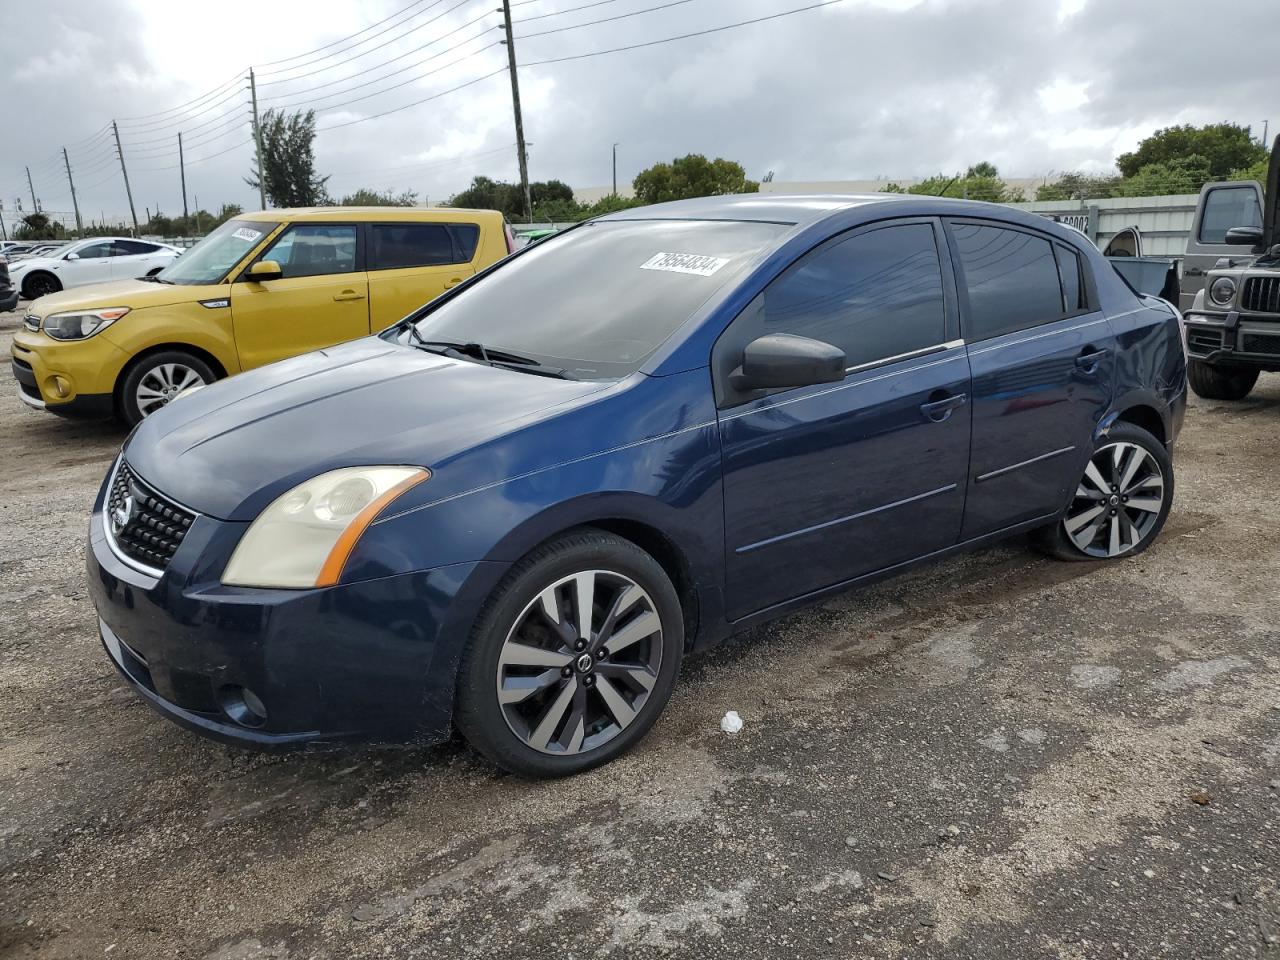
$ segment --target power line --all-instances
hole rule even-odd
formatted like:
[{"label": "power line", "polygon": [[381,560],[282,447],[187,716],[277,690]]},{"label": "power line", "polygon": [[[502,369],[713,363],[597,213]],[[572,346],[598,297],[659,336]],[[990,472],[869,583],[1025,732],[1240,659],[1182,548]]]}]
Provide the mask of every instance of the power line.
[{"label": "power line", "polygon": [[[303,103],[309,103],[355,90],[394,76],[407,70],[431,61],[480,38],[492,30],[498,29],[498,25],[493,25],[428,57],[363,83],[314,98],[283,105],[291,107]],[[492,13],[487,13],[437,38],[381,64],[342,78],[313,86],[308,92],[356,78],[402,59],[420,52],[430,46],[490,16]],[[278,94],[272,97],[259,98],[263,103],[299,95],[295,94]]]},{"label": "power line", "polygon": [[823,0],[823,1],[765,16],[731,23],[716,27],[651,41],[606,49],[587,53],[527,62],[521,65],[528,67],[552,64],[584,59],[649,47],[685,39],[717,33],[745,26],[773,20],[845,2],[845,0]]},{"label": "power line", "polygon": [[117,122],[130,126],[146,125],[144,122],[170,114],[182,112],[193,106],[211,98],[224,91],[229,87],[242,81],[245,73],[241,72],[229,80],[225,81],[209,91],[179,105],[155,113],[122,118],[117,118]]},{"label": "power line", "polygon": [[507,67],[504,66],[494,71],[435,94],[396,108],[354,120],[318,128],[317,132],[341,128],[368,121],[381,118],[440,98],[446,95],[468,87],[507,72]]},{"label": "power line", "polygon": [[[347,59],[304,73],[260,83],[259,86],[263,87],[296,81],[334,68],[361,58],[400,40],[439,20],[475,0],[458,0],[454,5],[432,18],[407,30],[396,36]],[[437,1],[419,13],[426,13],[446,0],[435,0]],[[272,71],[265,74],[269,76],[285,71]],[[381,34],[375,34],[360,43],[363,43]],[[304,63],[297,66],[303,67],[311,64]],[[318,62],[329,58],[321,58]]]},{"label": "power line", "polygon": [[309,51],[274,61],[267,62],[261,65],[267,67],[289,62],[293,60],[301,59],[345,42],[397,17],[414,7],[421,5],[426,0],[414,0],[414,2],[383,19],[372,24],[353,34],[335,40]]},{"label": "power line", "polygon": [[[558,11],[526,17],[522,17],[517,23],[522,23],[559,16],[566,14],[615,2],[618,0],[595,0],[595,2],[587,3],[576,7],[566,8]],[[512,3],[513,7],[524,5],[521,3]],[[524,0],[524,2],[537,2],[537,0]]]},{"label": "power line", "polygon": [[533,33],[518,35],[516,39],[527,39],[606,23],[666,9],[695,1],[693,0],[672,0],[670,2],[640,10],[634,11],[605,18],[557,27]]},{"label": "power line", "polygon": [[[170,119],[162,121],[152,121],[134,126],[131,132],[150,133],[165,129],[176,129],[184,126],[196,118],[213,111],[234,98],[243,94],[243,87],[236,87],[223,91],[224,95],[219,99],[205,105],[198,110]],[[243,76],[239,79],[243,82]]]}]

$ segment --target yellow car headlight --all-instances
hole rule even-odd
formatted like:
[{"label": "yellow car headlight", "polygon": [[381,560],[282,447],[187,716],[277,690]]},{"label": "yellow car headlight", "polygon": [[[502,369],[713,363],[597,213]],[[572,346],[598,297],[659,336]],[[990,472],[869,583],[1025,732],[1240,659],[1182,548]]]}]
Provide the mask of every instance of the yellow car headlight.
[{"label": "yellow car headlight", "polygon": [[130,312],[129,307],[112,307],[93,311],[80,311],[57,313],[45,317],[42,324],[44,332],[52,338],[60,340],[75,340],[84,339],[101,331]]},{"label": "yellow car headlight", "polygon": [[407,490],[431,477],[430,471],[421,467],[391,466],[341,468],[317,476],[297,486],[276,499],[252,522],[224,570],[222,582],[229,585],[275,588],[304,588],[330,586],[337,583],[347,560],[360,536],[387,505]]}]

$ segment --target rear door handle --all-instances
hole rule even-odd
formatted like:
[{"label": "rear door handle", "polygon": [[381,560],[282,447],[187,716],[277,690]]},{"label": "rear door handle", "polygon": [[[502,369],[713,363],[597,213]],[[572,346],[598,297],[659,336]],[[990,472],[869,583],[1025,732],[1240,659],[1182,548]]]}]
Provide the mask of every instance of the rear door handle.
[{"label": "rear door handle", "polygon": [[1106,348],[1082,353],[1076,358],[1075,363],[1077,367],[1087,373],[1094,373],[1101,361],[1106,358],[1109,352]]},{"label": "rear door handle", "polygon": [[353,290],[346,290],[340,294],[333,296],[334,302],[364,300],[366,295],[358,293]]},{"label": "rear door handle", "polygon": [[967,402],[967,395],[962,393],[948,396],[922,404],[919,409],[927,418],[935,422],[942,422],[948,419],[952,411]]},{"label": "rear door handle", "polygon": [[463,277],[455,277],[448,280],[444,285],[444,289],[449,289],[463,282]]}]

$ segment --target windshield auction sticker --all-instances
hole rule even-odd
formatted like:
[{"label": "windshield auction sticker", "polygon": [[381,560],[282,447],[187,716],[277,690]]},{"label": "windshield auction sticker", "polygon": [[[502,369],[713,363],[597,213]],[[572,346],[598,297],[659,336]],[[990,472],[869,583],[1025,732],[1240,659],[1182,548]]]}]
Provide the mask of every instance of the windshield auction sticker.
[{"label": "windshield auction sticker", "polygon": [[680,253],[659,252],[641,265],[641,269],[681,273],[702,276],[711,276],[730,261],[726,258]]},{"label": "windshield auction sticker", "polygon": [[235,238],[243,240],[247,242],[254,242],[262,235],[261,232],[242,227],[238,229],[232,234]]}]

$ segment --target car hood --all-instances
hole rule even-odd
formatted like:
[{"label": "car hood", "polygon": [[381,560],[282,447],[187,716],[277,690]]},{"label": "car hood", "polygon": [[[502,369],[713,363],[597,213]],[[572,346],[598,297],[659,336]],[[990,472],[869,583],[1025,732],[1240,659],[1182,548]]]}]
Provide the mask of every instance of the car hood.
[{"label": "car hood", "polygon": [[605,389],[600,382],[567,381],[457,360],[371,337],[287,360],[230,378],[184,397],[144,420],[127,441],[123,453],[135,473],[162,493],[197,512],[225,520],[250,520],[281,493],[320,473],[346,466],[407,463],[445,472],[449,459]]},{"label": "car hood", "polygon": [[[134,309],[168,305],[219,296],[227,296],[230,288],[223,285],[210,287],[168,284],[134,279],[89,284],[39,298],[37,307],[32,310],[42,317],[51,313],[122,306]],[[55,264],[61,261],[48,261]]]}]

